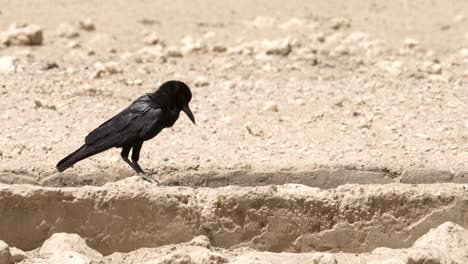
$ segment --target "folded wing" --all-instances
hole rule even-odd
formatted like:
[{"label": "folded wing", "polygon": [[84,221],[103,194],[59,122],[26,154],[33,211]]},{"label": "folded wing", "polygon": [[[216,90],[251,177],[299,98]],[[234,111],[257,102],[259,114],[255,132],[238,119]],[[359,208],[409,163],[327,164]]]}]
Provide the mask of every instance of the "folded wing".
[{"label": "folded wing", "polygon": [[102,150],[114,147],[118,147],[138,141],[143,140],[147,133],[157,131],[157,133],[164,128],[164,121],[161,109],[157,108],[148,102],[138,100],[130,106],[115,116],[104,123],[89,134],[85,139],[85,145],[93,146],[97,149]]}]

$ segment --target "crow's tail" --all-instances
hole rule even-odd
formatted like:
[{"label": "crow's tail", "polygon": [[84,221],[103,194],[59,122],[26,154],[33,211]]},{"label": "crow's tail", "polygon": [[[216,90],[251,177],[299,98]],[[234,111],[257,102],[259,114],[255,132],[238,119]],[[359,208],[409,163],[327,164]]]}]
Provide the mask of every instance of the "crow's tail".
[{"label": "crow's tail", "polygon": [[73,165],[78,162],[86,158],[98,153],[102,151],[97,150],[94,146],[83,145],[78,149],[61,160],[56,166],[57,169],[60,173]]}]

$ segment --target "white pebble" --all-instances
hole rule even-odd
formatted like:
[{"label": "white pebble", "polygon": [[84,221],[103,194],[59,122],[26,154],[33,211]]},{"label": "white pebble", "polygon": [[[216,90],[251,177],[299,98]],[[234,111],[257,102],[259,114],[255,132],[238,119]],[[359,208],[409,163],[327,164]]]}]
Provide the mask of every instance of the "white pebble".
[{"label": "white pebble", "polygon": [[269,101],[265,104],[264,109],[266,111],[278,112],[279,110],[278,104],[277,103],[272,101]]},{"label": "white pebble", "polygon": [[4,57],[0,57],[0,74],[8,74],[16,72],[16,64],[18,60],[16,58],[9,56],[2,56]]},{"label": "white pebble", "polygon": [[200,87],[207,86],[210,84],[207,78],[203,76],[200,76],[195,79],[194,84],[196,87]]},{"label": "white pebble", "polygon": [[86,18],[80,21],[79,22],[80,27],[82,30],[89,31],[94,31],[96,29],[95,25],[91,19],[90,18]]}]

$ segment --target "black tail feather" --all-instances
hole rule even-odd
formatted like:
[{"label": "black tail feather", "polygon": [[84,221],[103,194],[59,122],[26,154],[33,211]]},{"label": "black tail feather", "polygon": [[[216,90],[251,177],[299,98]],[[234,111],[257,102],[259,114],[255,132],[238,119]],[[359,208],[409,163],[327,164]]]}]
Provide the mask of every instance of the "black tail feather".
[{"label": "black tail feather", "polygon": [[76,163],[88,157],[98,153],[99,152],[96,152],[94,147],[85,145],[84,145],[78,149],[64,158],[56,165],[57,171],[62,172]]}]

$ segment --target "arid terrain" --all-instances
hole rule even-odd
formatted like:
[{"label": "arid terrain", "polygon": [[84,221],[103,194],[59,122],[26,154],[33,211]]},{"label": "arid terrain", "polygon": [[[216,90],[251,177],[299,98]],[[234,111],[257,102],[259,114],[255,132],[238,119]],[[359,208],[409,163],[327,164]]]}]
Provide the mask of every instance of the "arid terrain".
[{"label": "arid terrain", "polygon": [[[354,1],[132,1],[0,1],[0,241],[0,264],[11,263],[102,263],[263,263],[468,263],[468,1]],[[64,173],[57,173],[55,163],[82,145],[87,134],[139,97],[171,79],[183,80],[192,88],[193,98],[190,104],[198,125],[194,126],[183,113],[175,125],[143,145],[140,164],[157,183],[143,182],[120,157],[120,149],[112,149],[76,164]]]}]

